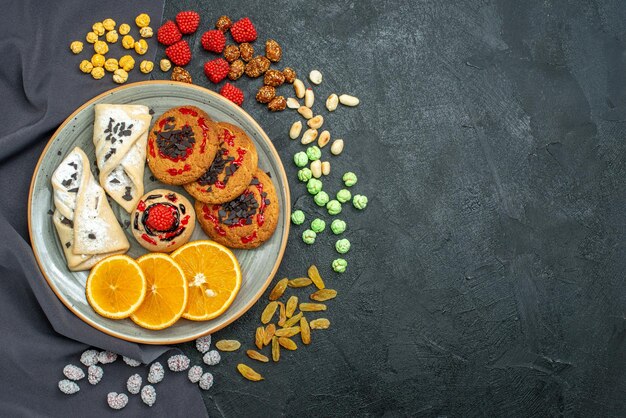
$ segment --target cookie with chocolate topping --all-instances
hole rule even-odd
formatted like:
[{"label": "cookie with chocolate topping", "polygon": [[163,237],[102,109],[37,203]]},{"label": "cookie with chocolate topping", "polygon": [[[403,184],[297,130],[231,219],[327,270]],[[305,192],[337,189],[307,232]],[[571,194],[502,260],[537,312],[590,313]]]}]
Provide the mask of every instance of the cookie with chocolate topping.
[{"label": "cookie with chocolate topping", "polygon": [[180,185],[194,181],[204,174],[214,160],[218,147],[218,139],[214,121],[202,110],[193,106],[183,106],[168,110],[156,120],[150,131],[147,147],[147,159],[150,169],[156,178],[165,184]]},{"label": "cookie with chocolate topping", "polygon": [[155,252],[171,252],[188,242],[195,227],[195,213],[188,199],[182,195],[166,189],[155,189],[141,197],[131,215],[131,230],[138,243],[148,250]]},{"label": "cookie with chocolate topping", "polygon": [[218,135],[219,147],[215,158],[209,169],[195,182],[184,185],[185,190],[199,201],[211,204],[218,204],[230,201],[242,194],[249,184],[257,168],[258,156],[253,142],[241,128],[226,122],[219,122],[216,127]]},{"label": "cookie with chocolate topping", "polygon": [[232,248],[247,249],[256,248],[271,237],[277,226],[279,214],[279,206],[275,188],[269,176],[258,168],[250,183],[241,195],[230,201],[222,204],[207,204],[199,201],[195,202],[196,215],[202,228],[209,237],[219,243]]}]

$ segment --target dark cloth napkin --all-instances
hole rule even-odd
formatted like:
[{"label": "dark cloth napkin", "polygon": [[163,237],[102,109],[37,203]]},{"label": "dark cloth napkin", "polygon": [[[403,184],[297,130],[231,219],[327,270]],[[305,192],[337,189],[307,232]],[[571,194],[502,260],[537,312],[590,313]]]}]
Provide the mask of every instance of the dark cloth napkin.
[{"label": "dark cloth napkin", "polygon": [[[119,24],[126,22],[132,26],[134,38],[139,38],[133,18],[140,13],[149,13],[155,33],[161,19],[163,3],[155,0],[86,2],[80,0],[46,1],[29,0],[4,2],[0,27],[0,333],[0,416],[100,416],[114,413],[120,416],[207,416],[198,388],[187,380],[186,373],[174,373],[167,370],[168,347],[139,345],[116,339],[94,329],[73,315],[55,296],[40,273],[31,249],[27,226],[27,202],[31,176],[41,152],[52,133],[69,114],[88,99],[115,86],[109,73],[100,81],[78,71],[80,61],[91,57],[94,48],[84,40],[93,23],[111,17]],[[134,373],[140,374],[146,384],[148,368],[143,365],[134,369],[120,360],[104,366],[104,377],[97,386],[90,385],[86,378],[78,382],[81,389],[76,395],[64,395],[57,387],[58,380],[64,379],[62,368],[69,363],[88,369],[79,362],[80,354],[90,347],[109,350],[147,363],[159,358],[166,370],[165,380],[155,385],[158,400],[151,408],[143,404],[137,395],[131,395],[126,409],[116,412],[107,406],[106,395],[111,391],[127,393],[126,380]],[[149,78],[137,70],[142,59],[155,60],[156,40],[152,37],[148,53],[139,59],[131,50],[137,65],[130,75],[130,82]],[[68,51],[71,40],[81,40],[84,44],[84,51],[77,56]],[[119,42],[111,48],[109,55],[118,58],[128,52],[122,49]]]}]

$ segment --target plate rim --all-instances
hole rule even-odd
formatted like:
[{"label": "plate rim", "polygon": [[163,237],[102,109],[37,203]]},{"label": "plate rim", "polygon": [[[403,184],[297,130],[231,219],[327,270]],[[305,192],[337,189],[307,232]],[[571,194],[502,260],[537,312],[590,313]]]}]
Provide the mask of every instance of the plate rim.
[{"label": "plate rim", "polygon": [[289,219],[291,207],[290,192],[288,180],[282,161],[272,141],[263,129],[253,117],[242,108],[219,94],[207,88],[193,84],[164,80],[148,80],[128,84],[110,89],[95,96],[84,103],[71,113],[59,126],[52,135],[43,149],[32,174],[29,190],[28,201],[28,228],[31,247],[39,269],[45,280],[56,296],[70,311],[88,325],[110,336],[126,341],[151,345],[176,344],[190,341],[220,330],[231,324],[238,319],[256,303],[268,287],[275,276],[284,256],[290,229],[290,221],[283,220],[285,227],[283,233],[281,246],[275,263],[265,282],[260,289],[245,306],[235,313],[231,319],[222,324],[203,332],[180,338],[167,338],[159,340],[147,340],[137,337],[123,335],[108,329],[83,315],[68,301],[64,298],[43,269],[41,260],[33,239],[32,220],[32,205],[35,179],[40,170],[40,166],[51,145],[60,133],[74,118],[80,112],[100,99],[119,91],[143,85],[167,85],[194,89],[214,97],[235,112],[240,114],[257,129],[269,146],[270,154],[274,157],[285,185],[286,219]]}]

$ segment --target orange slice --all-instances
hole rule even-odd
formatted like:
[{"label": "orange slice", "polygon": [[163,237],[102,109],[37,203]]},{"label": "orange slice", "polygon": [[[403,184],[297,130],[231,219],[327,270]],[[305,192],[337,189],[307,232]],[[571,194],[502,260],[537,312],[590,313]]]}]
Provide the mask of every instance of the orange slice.
[{"label": "orange slice", "polygon": [[231,250],[213,241],[202,240],[189,243],[174,251],[171,256],[182,268],[187,279],[189,294],[189,298],[186,310],[183,314],[184,318],[197,321],[209,320],[216,317],[225,312],[232,303],[240,289],[242,278],[239,263]]},{"label": "orange slice", "polygon": [[188,298],[187,282],[183,270],[170,256],[160,253],[150,253],[136,259],[146,278],[147,286],[146,296],[140,307],[131,314],[130,319],[143,328],[158,330],[166,328],[174,324],[182,315],[186,307]]},{"label": "orange slice", "polygon": [[114,255],[101,261],[93,267],[87,279],[86,286],[86,296],[89,303],[98,314],[111,319],[120,319],[129,317],[142,303],[146,294],[146,279],[139,265],[130,257],[123,255]]}]

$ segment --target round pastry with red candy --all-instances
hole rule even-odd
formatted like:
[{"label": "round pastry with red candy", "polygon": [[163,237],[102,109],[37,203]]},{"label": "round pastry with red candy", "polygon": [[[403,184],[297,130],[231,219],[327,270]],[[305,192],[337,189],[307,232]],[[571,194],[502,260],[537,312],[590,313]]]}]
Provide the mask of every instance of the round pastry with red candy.
[{"label": "round pastry with red candy", "polygon": [[155,177],[163,183],[174,185],[180,185],[194,181],[204,174],[211,165],[218,149],[218,140],[214,122],[205,112],[195,106],[183,106],[170,109],[158,118],[152,127],[148,136],[147,161],[150,169]]},{"label": "round pastry with red candy", "polygon": [[196,199],[205,203],[216,204],[227,202],[232,200],[241,194],[248,186],[257,168],[258,156],[253,142],[241,128],[226,122],[220,122],[216,124],[219,146],[216,156],[208,170],[196,181],[184,185],[185,190]]},{"label": "round pastry with red candy", "polygon": [[200,225],[210,238],[219,243],[228,247],[244,249],[256,248],[271,237],[277,226],[279,214],[279,206],[275,188],[269,176],[258,168],[250,183],[241,195],[230,201],[222,204],[207,204],[199,201],[195,201],[195,209]]},{"label": "round pastry with red candy", "polygon": [[142,196],[131,215],[131,230],[138,243],[148,250],[155,252],[171,252],[188,242],[194,229],[196,216],[189,200],[180,194],[166,189],[156,189]]}]

